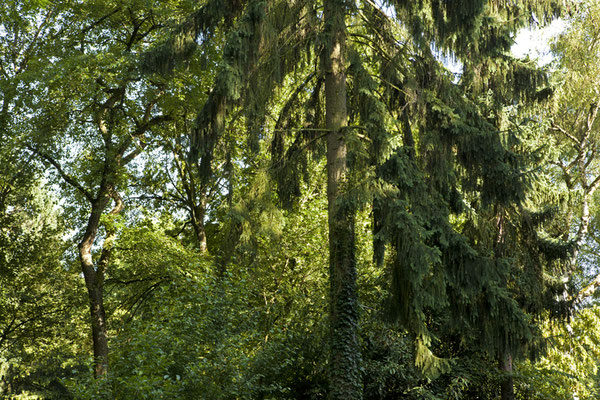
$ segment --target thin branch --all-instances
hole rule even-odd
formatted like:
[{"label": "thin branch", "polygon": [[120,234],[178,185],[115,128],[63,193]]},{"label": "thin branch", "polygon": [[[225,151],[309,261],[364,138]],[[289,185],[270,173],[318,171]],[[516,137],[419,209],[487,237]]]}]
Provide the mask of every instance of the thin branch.
[{"label": "thin branch", "polygon": [[23,58],[19,64],[19,67],[15,70],[16,74],[21,73],[26,67],[32,52],[34,46],[43,28],[48,22],[52,15],[54,10],[50,10],[36,31],[32,39],[27,48],[23,54]]},{"label": "thin branch", "polygon": [[81,34],[82,32],[82,37],[81,41],[83,46],[83,41],[86,34],[91,30],[109,18],[113,15],[117,13],[121,10],[121,6],[120,6],[115,9],[107,14],[106,14],[86,27],[82,29]]},{"label": "thin branch", "polygon": [[565,184],[567,185],[567,188],[572,189],[573,185],[571,176],[569,172],[569,171],[573,166],[575,161],[570,164],[570,165],[566,166],[561,162],[549,161],[550,164],[558,166],[562,170],[563,176],[565,180]]},{"label": "thin branch", "polygon": [[597,288],[600,287],[600,274],[598,274],[590,283],[577,294],[575,298],[576,302],[580,302],[584,299],[594,294]]},{"label": "thin branch", "polygon": [[589,186],[588,193],[591,194],[597,189],[600,184],[600,175],[598,175],[591,183]]},{"label": "thin branch", "polygon": [[108,284],[112,284],[129,285],[135,283],[145,282],[148,281],[152,281],[156,279],[165,280],[170,278],[170,276],[166,275],[164,276],[151,276],[143,278],[134,279],[126,280],[122,280],[115,278],[110,278],[105,281]]},{"label": "thin branch", "polygon": [[149,121],[138,127],[128,140],[124,142],[119,153],[120,153],[126,149],[132,141],[131,139],[136,138],[140,139],[140,142],[137,148],[133,150],[128,154],[123,157],[121,165],[123,166],[129,163],[143,151],[147,145],[147,142],[142,141],[141,138],[142,135],[153,126],[173,119],[170,115],[161,115],[152,118]]},{"label": "thin branch", "polygon": [[595,106],[591,112],[592,113],[588,114],[587,123],[586,140],[589,135],[590,135],[592,128],[597,116],[600,106],[600,100],[596,102]]},{"label": "thin branch", "polygon": [[[179,157],[175,149],[171,146],[171,150],[173,154],[176,168],[179,174],[184,185],[184,189],[188,195],[189,199],[189,194],[185,186],[185,175],[179,163]],[[182,199],[183,203],[187,205],[186,196],[180,191],[178,186],[172,176],[170,172],[168,166],[165,170],[168,178],[173,187],[179,196],[180,199]],[[194,178],[190,176],[190,180]]]},{"label": "thin branch", "polygon": [[551,127],[551,129],[559,132],[563,134],[579,146],[581,145],[581,141],[561,127],[553,123]]},{"label": "thin branch", "polygon": [[64,181],[83,194],[90,203],[93,203],[95,199],[94,199],[93,195],[72,177],[65,172],[57,161],[53,158],[47,154],[40,151],[36,149],[32,146],[28,145],[27,148],[31,151],[39,156],[45,160],[53,166]]},{"label": "thin branch", "polygon": [[[169,282],[171,279],[161,279],[147,288],[147,289],[142,292],[127,309],[127,313],[129,313],[128,321],[131,321],[137,312],[139,308],[150,295],[156,289],[163,283]],[[132,296],[133,299],[137,296]]]}]

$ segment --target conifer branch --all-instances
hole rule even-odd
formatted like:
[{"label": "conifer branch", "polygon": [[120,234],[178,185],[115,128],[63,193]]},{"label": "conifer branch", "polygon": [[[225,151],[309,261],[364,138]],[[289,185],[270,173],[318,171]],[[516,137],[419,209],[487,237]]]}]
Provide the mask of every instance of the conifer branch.
[{"label": "conifer branch", "polygon": [[295,90],[290,97],[286,102],[281,112],[275,125],[274,132],[281,131],[281,127],[286,119],[289,112],[299,95],[313,78],[315,76],[315,72],[313,70],[305,79]]}]

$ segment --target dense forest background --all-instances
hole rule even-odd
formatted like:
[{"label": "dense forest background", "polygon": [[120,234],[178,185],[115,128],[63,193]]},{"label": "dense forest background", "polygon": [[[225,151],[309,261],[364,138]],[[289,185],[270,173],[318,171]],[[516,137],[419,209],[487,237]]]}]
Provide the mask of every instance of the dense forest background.
[{"label": "dense forest background", "polygon": [[[542,0],[386,0],[163,0],[5,0],[0,6],[0,398],[12,399],[600,399],[600,268],[600,209],[597,192],[600,182],[600,1]],[[530,58],[516,58],[511,51],[518,31],[543,27],[559,17],[567,27],[551,41],[552,63],[542,66]],[[461,66],[459,73],[448,71],[449,64]]]}]

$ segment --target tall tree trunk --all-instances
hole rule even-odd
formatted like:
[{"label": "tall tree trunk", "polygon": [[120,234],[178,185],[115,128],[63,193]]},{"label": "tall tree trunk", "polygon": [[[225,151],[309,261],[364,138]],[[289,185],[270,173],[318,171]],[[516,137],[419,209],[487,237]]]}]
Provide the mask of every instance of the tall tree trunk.
[{"label": "tall tree trunk", "polygon": [[501,400],[515,400],[514,387],[514,380],[512,374],[513,372],[512,357],[510,353],[506,352],[503,356],[500,362],[500,367],[504,375],[501,382]]},{"label": "tall tree trunk", "polygon": [[204,254],[208,251],[207,244],[206,232],[204,223],[204,219],[206,211],[206,198],[203,191],[198,196],[197,204],[192,204],[191,207],[192,212],[191,215],[192,224],[200,252]]},{"label": "tall tree trunk", "polygon": [[[506,348],[505,348],[500,357],[499,364],[502,375],[500,384],[501,396],[501,400],[514,400],[514,380],[512,374],[513,370],[512,361],[512,353]],[[505,257],[505,243],[506,239],[505,216],[505,212],[502,206],[496,206],[495,209],[496,218],[497,236],[494,246],[494,258],[499,259]],[[508,285],[507,281],[504,285]],[[506,347],[510,345],[506,344]]]},{"label": "tall tree trunk", "polygon": [[106,319],[103,301],[104,273],[109,261],[115,234],[114,229],[108,227],[97,269],[94,265],[92,254],[92,247],[96,239],[102,214],[112,198],[116,204],[109,214],[116,215],[123,209],[123,203],[121,198],[112,188],[100,190],[99,198],[92,202],[92,208],[84,236],[78,247],[81,265],[88,293],[92,331],[92,340],[94,356],[94,376],[99,379],[108,373],[108,339]]},{"label": "tall tree trunk", "polygon": [[346,197],[348,174],[346,162],[346,147],[345,138],[347,123],[346,87],[345,68],[345,36],[346,32],[345,21],[346,6],[344,0],[325,0],[324,5],[325,31],[327,44],[324,56],[326,107],[326,126],[329,131],[327,139],[327,182],[330,262],[330,364],[329,388],[330,399],[340,399],[349,400],[362,398],[362,386],[360,368],[360,348],[358,338],[358,303],[356,283],[356,271],[354,233],[354,209]]},{"label": "tall tree trunk", "polygon": [[97,233],[102,212],[109,199],[99,199],[92,204],[92,209],[85,233],[83,238],[79,245],[79,256],[88,294],[91,320],[94,358],[94,373],[96,378],[100,377],[106,374],[108,369],[108,343],[105,312],[103,305],[103,274],[96,271],[92,257],[92,249]]}]

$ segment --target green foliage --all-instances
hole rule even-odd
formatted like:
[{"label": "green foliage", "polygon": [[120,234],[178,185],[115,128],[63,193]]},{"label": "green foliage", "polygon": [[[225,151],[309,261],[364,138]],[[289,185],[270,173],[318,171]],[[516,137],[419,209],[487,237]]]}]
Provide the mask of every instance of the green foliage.
[{"label": "green foliage", "polygon": [[598,306],[577,312],[568,325],[551,323],[545,323],[543,328],[549,342],[549,350],[538,362],[526,362],[518,366],[518,384],[523,399],[570,399],[576,396],[581,399],[590,399],[597,398],[600,392],[600,382],[598,378],[598,360],[600,356],[598,325],[600,316]]},{"label": "green foliage", "polygon": [[[325,148],[325,62],[322,56],[329,40],[322,2],[262,0],[224,2],[212,1],[95,0],[82,3],[10,2],[0,12],[0,138],[0,367],[2,396],[91,399],[259,399],[326,398],[336,392],[329,382],[331,345],[359,349],[346,354],[351,384],[367,398],[447,399],[498,398],[500,383],[513,378],[520,398],[569,398],[575,390],[582,399],[597,395],[596,309],[580,309],[567,332],[560,321],[570,305],[566,298],[590,280],[579,270],[564,289],[570,256],[580,251],[582,261],[594,260],[596,243],[573,240],[573,220],[583,219],[586,177],[595,182],[596,125],[562,137],[556,123],[586,128],[579,115],[596,103],[594,53],[579,45],[596,36],[596,2],[584,5],[569,34],[553,45],[560,58],[559,85],[549,89],[546,74],[528,60],[516,60],[509,55],[513,32],[528,24],[533,11],[542,22],[559,12],[557,2],[389,1],[384,9],[369,1],[339,3],[339,14],[345,19],[348,126],[341,133],[347,149],[347,169],[335,207],[345,212],[339,242],[331,247],[358,271],[356,290],[351,278],[335,282],[347,290],[330,299],[328,223],[340,214],[327,215]],[[74,250],[100,202],[119,192],[127,208],[117,215],[109,214],[109,204],[100,209],[92,257],[97,273],[102,260],[109,339],[109,372],[103,379],[92,379],[86,300]],[[350,311],[340,319],[351,334],[332,335],[327,312],[336,301]],[[441,54],[464,62],[463,74],[456,78],[437,60]],[[514,375],[498,372],[498,361],[508,354],[520,362]],[[53,171],[43,189],[34,158]],[[590,193],[590,228],[597,237],[596,200]],[[585,153],[572,144],[585,139],[590,144]],[[549,352],[536,364],[534,360],[546,347]],[[554,109],[535,108],[540,100]]]},{"label": "green foliage", "polygon": [[77,290],[78,277],[61,258],[65,247],[61,237],[64,227],[58,214],[59,208],[53,198],[44,190],[42,184],[14,188],[4,211],[0,216],[0,321],[0,364],[2,379],[0,394],[42,395],[55,398],[66,391],[57,377],[72,365],[72,359],[81,348],[61,341],[65,334],[79,326],[80,316],[75,307],[82,304],[82,293]]}]

